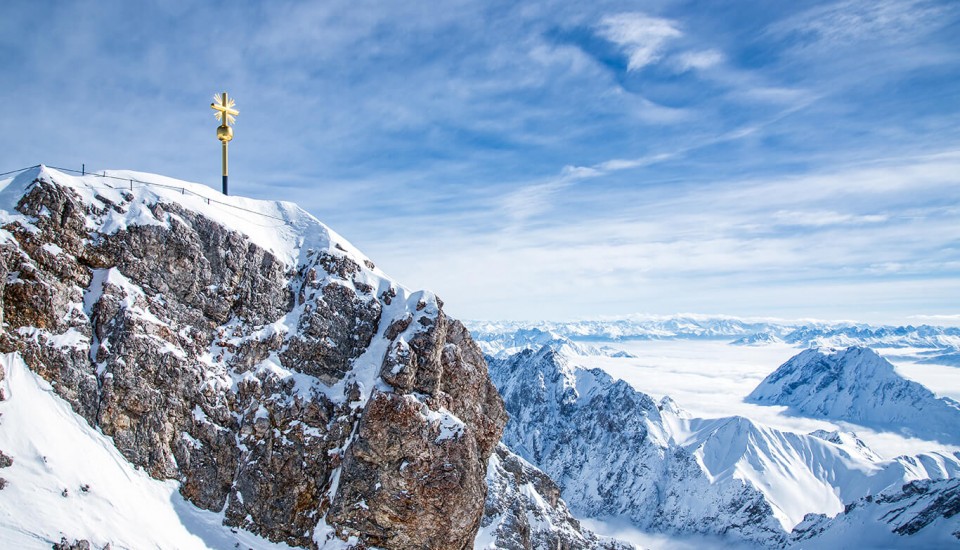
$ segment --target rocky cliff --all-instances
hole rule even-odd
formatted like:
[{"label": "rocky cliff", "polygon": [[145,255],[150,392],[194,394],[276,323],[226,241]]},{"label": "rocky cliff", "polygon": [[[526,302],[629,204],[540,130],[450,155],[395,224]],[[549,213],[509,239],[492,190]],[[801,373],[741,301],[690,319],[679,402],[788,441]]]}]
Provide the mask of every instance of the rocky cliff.
[{"label": "rocky cliff", "polygon": [[389,279],[368,259],[310,215],[292,205],[221,196],[205,187],[138,173],[111,173],[116,178],[74,177],[41,166],[7,181],[0,192],[0,289],[3,328],[0,351],[16,353],[88,422],[110,437],[125,458],[158,479],[178,479],[182,496],[200,508],[221,512],[226,523],[291,546],[316,547],[338,540],[363,548],[471,548],[484,511],[487,465],[507,420],[503,404],[488,375],[482,355],[462,325],[444,314],[441,301],[429,292],[412,292]]}]

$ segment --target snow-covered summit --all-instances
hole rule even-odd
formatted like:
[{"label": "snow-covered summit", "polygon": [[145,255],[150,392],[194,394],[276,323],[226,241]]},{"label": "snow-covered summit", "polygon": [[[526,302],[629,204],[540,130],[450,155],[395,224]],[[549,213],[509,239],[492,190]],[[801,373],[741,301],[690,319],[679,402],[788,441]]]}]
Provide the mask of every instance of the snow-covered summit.
[{"label": "snow-covered summit", "polygon": [[764,331],[748,335],[731,342],[732,345],[751,346],[760,346],[784,342],[781,338],[772,332],[768,331]]},{"label": "snow-covered summit", "polygon": [[923,385],[899,376],[892,364],[869,348],[852,347],[840,350],[825,348],[808,349],[793,357],[764,379],[748,396],[748,401],[762,404],[787,406],[804,415],[847,421],[867,426],[896,431],[926,439],[935,439],[945,443],[960,443],[960,404],[951,399],[938,397]]},{"label": "snow-covered summit", "polygon": [[312,215],[292,202],[260,200],[237,196],[227,196],[203,184],[184,181],[160,175],[128,170],[106,170],[81,176],[73,175],[41,165],[0,181],[0,212],[5,211],[6,219],[0,219],[3,224],[17,216],[15,209],[17,203],[37,180],[51,182],[74,191],[87,204],[98,207],[101,214],[87,217],[88,229],[108,235],[135,225],[157,225],[169,227],[171,213],[159,214],[154,207],[159,203],[175,204],[243,235],[255,244],[268,251],[292,269],[303,262],[307,250],[328,250],[349,256],[356,261],[372,266],[372,262],[355,247]]}]

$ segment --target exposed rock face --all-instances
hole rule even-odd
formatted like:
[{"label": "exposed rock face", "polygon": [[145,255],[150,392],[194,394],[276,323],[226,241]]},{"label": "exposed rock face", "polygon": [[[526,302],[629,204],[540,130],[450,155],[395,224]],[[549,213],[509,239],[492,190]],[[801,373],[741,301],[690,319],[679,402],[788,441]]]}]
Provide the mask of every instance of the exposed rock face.
[{"label": "exposed rock face", "polygon": [[[180,479],[182,495],[199,507],[225,512],[225,522],[294,546],[317,547],[331,534],[384,548],[468,548],[483,513],[486,465],[507,419],[480,352],[460,323],[447,318],[437,297],[427,292],[411,292],[389,280],[351,246],[303,211],[280,203],[257,204],[260,211],[285,222],[210,204],[184,192],[159,188],[111,189],[109,180],[70,177],[44,168],[20,176],[0,192],[0,256],[3,329],[0,350],[20,352],[30,368],[48,380],[75,411],[112,438],[124,456],[156,477]],[[276,226],[265,234],[243,231],[247,224],[262,225],[266,221]],[[182,184],[190,191],[214,195],[211,191]]]}]

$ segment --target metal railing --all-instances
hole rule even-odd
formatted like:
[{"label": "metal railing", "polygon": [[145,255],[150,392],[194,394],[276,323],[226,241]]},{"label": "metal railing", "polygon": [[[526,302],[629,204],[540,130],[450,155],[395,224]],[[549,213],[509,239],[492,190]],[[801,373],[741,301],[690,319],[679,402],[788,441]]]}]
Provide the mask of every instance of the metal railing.
[{"label": "metal railing", "polygon": [[[47,165],[45,166],[59,171],[106,179],[122,181],[128,184],[131,192],[135,184],[144,187],[155,187],[181,191],[184,195],[189,194],[203,199],[209,204],[215,204],[252,214],[280,221],[285,225],[291,225],[288,220],[275,216],[212,198],[180,186],[175,186],[140,180],[132,178],[109,175],[104,171],[100,173],[86,171],[84,166],[82,170],[78,170]],[[0,173],[0,177],[40,167],[41,165],[32,166]],[[103,182],[106,187],[112,189],[121,189],[121,187],[115,187]],[[264,227],[281,227],[279,225]]]}]

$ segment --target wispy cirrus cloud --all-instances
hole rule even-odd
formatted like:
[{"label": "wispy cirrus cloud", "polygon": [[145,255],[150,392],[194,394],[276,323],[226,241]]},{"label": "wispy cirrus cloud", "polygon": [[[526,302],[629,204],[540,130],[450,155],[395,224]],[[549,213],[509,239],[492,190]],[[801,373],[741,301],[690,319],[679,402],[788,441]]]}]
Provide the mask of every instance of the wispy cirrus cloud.
[{"label": "wispy cirrus cloud", "polygon": [[[716,181],[710,186],[620,186],[596,205],[589,202],[604,181],[591,171],[578,184],[551,188],[553,215],[506,233],[449,236],[459,258],[476,258],[471,279],[455,279],[440,274],[447,303],[468,304],[475,310],[491,310],[525,300],[542,304],[515,315],[519,317],[574,317],[589,304],[604,304],[604,310],[628,313],[638,299],[648,311],[677,312],[678,299],[690,309],[748,312],[761,309],[783,316],[837,315],[869,304],[873,318],[890,319],[908,303],[922,310],[950,312],[951,302],[941,293],[960,290],[960,257],[955,249],[954,211],[930,203],[931,196],[958,202],[956,173],[960,173],[960,154],[950,151],[941,155],[889,160],[882,165],[827,169],[804,176],[748,180]],[[417,270],[439,270],[440,266],[429,261]],[[737,297],[735,307],[718,296]],[[881,174],[888,183],[872,187]],[[563,294],[563,301],[548,298]],[[491,203],[490,216],[498,209]]]},{"label": "wispy cirrus cloud", "polygon": [[796,37],[797,42],[791,47],[801,49],[850,48],[861,42],[883,43],[891,45],[914,42],[920,29],[925,34],[948,24],[951,19],[948,15],[956,15],[957,7],[951,3],[925,0],[846,0],[812,7],[770,25],[766,32],[776,35]]},{"label": "wispy cirrus cloud", "polygon": [[890,216],[883,214],[877,214],[859,215],[828,210],[809,210],[805,211],[787,210],[781,210],[774,213],[772,217],[778,225],[791,227],[822,227],[840,225],[851,225],[881,223],[888,221]]},{"label": "wispy cirrus cloud", "polygon": [[[867,308],[949,315],[959,307],[955,220],[960,213],[960,137],[960,39],[950,30],[960,23],[960,4],[946,0],[873,0],[803,3],[757,1],[703,8],[672,0],[643,3],[644,14],[626,2],[458,0],[439,11],[429,2],[390,3],[376,0],[216,5],[64,0],[52,11],[45,2],[12,2],[0,20],[0,66],[7,78],[0,90],[0,115],[9,131],[0,133],[0,148],[11,167],[40,163],[133,168],[218,184],[219,152],[208,107],[210,94],[227,88],[237,99],[242,113],[231,149],[235,192],[265,198],[295,200],[364,249],[383,267],[411,286],[435,288],[456,314],[471,317],[587,316],[608,313],[693,310],[854,318]],[[142,33],[116,33],[139,19],[152,22]],[[43,39],[37,40],[35,22],[43,20]],[[145,133],[144,107],[153,115]]]}]

